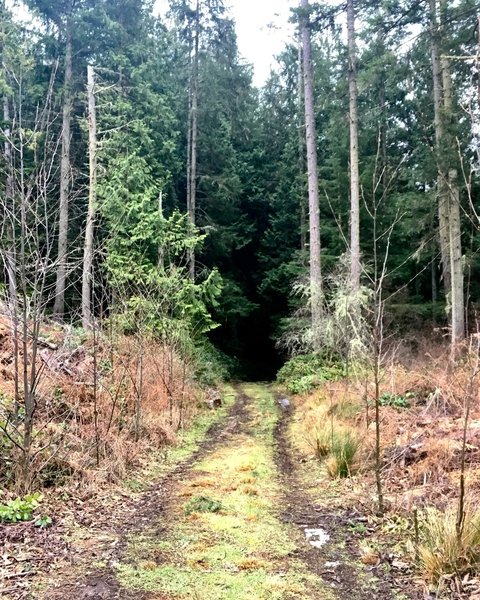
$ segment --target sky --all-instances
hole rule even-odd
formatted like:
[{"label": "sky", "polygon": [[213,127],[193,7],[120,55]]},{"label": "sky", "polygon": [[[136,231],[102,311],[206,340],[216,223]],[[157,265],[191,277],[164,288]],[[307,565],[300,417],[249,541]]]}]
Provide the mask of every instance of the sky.
[{"label": "sky", "polygon": [[[254,66],[254,84],[260,87],[265,83],[275,62],[275,58],[284,48],[287,42],[292,41],[293,33],[293,25],[289,23],[290,9],[298,5],[298,0],[227,0],[226,5],[230,7],[230,14],[235,20],[240,54],[246,61]],[[168,0],[156,0],[155,9],[157,13],[161,15],[165,14],[168,8]],[[18,17],[25,18],[26,12],[22,5],[16,7],[15,11]],[[14,5],[14,0],[7,0],[8,5]]]},{"label": "sky", "polygon": [[[230,14],[235,19],[240,54],[244,57],[246,61],[254,65],[254,83],[259,86],[265,83],[272,67],[275,63],[274,57],[282,51],[285,45],[292,37],[292,26],[289,22],[290,9],[298,4],[298,0],[230,0]],[[168,0],[157,0],[156,9],[161,15],[165,12]]]}]

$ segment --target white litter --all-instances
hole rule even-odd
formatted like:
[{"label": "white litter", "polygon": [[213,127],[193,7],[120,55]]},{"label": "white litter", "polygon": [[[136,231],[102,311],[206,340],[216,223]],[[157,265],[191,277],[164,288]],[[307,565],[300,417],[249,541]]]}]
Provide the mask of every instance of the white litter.
[{"label": "white litter", "polygon": [[306,538],[309,544],[316,548],[322,548],[330,539],[329,534],[324,530],[320,528],[312,529],[306,527],[305,532]]}]

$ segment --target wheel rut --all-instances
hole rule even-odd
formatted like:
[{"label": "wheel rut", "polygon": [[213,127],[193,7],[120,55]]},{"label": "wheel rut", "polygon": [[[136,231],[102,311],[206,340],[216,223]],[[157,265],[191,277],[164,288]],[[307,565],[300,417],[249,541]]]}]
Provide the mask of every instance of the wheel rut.
[{"label": "wheel rut", "polygon": [[[229,438],[246,430],[248,423],[248,409],[249,397],[237,387],[235,401],[224,418],[210,426],[198,447],[189,457],[181,461],[164,477],[157,482],[133,505],[121,507],[125,517],[116,520],[114,531],[118,539],[115,551],[110,557],[108,567],[92,571],[88,571],[80,577],[62,582],[58,589],[46,591],[41,597],[43,600],[170,600],[171,596],[154,593],[124,590],[118,583],[114,566],[121,561],[126,551],[129,536],[145,530],[153,523],[168,523],[167,513],[173,491],[178,482],[188,478],[193,466],[221,445],[228,443]],[[161,539],[168,529],[163,525],[156,528],[152,533]]]},{"label": "wheel rut", "polygon": [[[359,514],[330,512],[327,507],[317,505],[304,490],[297,466],[299,460],[288,439],[288,425],[292,413],[289,409],[284,411],[275,428],[275,442],[276,446],[275,459],[283,492],[283,504],[281,517],[284,521],[295,525],[301,532],[303,539],[298,551],[299,558],[310,567],[311,572],[321,577],[332,589],[339,600],[393,600],[398,597],[399,591],[406,598],[405,590],[400,590],[388,572],[379,572],[374,568],[368,568],[362,564],[356,542],[348,530]],[[322,530],[329,538],[321,548],[313,547],[308,541],[304,532],[308,530]],[[415,594],[407,596],[413,600],[421,597]]]},{"label": "wheel rut", "polygon": [[[157,546],[153,568],[171,565],[185,576],[185,569],[178,567],[183,558],[177,524],[186,520],[182,507],[185,503],[184,491],[194,489],[200,479],[212,479],[212,474],[203,471],[206,464],[218,464],[219,456],[235,456],[237,444],[250,445],[259,439],[271,463],[276,492],[271,514],[281,535],[292,536],[292,552],[273,559],[269,568],[281,583],[285,577],[301,577],[306,587],[300,595],[290,592],[272,597],[285,599],[328,600],[335,598],[339,600],[393,600],[398,589],[387,573],[369,569],[361,563],[356,543],[348,529],[356,515],[328,511],[328,507],[317,506],[303,486],[295,452],[288,440],[289,409],[277,415],[272,398],[270,411],[259,413],[252,393],[237,385],[235,401],[224,418],[210,427],[197,449],[155,484],[135,503],[122,507],[123,517],[117,515],[112,530],[116,537],[115,550],[109,553],[107,567],[95,569],[83,564],[83,574],[62,582],[61,586],[40,596],[44,600],[172,600],[185,597],[184,593],[167,593],[168,585],[159,584],[153,592],[125,588],[119,579],[118,565],[131,566],[135,578],[138,567],[129,550],[130,541],[135,538],[147,538]],[[202,558],[195,562],[194,569],[198,569],[198,580],[193,585],[192,598],[210,600],[200,580],[216,569],[244,576],[234,565],[216,557],[211,565]],[[222,462],[210,489],[212,494],[238,494],[237,487],[226,488],[224,468]],[[313,547],[306,538],[304,530],[322,528],[330,537],[322,548]],[[177,547],[175,552],[161,550],[160,544],[173,539]],[[264,437],[262,421],[266,414],[272,419],[268,435]],[[246,552],[245,568],[257,568],[251,554]],[[214,595],[215,599],[233,597],[226,587],[225,595]],[[202,524],[201,519],[191,526],[198,534]],[[242,473],[241,478],[254,481],[255,477]],[[239,518],[235,513],[227,511],[226,518]],[[209,539],[214,546],[218,541],[216,534]],[[271,597],[260,592],[255,598]],[[403,597],[417,598],[404,593]]]}]

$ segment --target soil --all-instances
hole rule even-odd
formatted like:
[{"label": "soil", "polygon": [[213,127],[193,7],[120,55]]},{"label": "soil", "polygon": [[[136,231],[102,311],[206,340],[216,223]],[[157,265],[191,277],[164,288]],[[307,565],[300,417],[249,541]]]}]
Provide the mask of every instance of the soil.
[{"label": "soil", "polygon": [[381,570],[385,566],[382,562],[372,567],[367,567],[361,563],[357,540],[351,531],[351,524],[359,519],[359,513],[350,511],[330,512],[326,507],[313,502],[313,498],[302,489],[303,485],[298,473],[299,456],[296,456],[287,436],[288,424],[291,411],[286,409],[276,425],[275,435],[276,447],[275,460],[282,483],[283,496],[282,517],[285,521],[294,524],[302,530],[321,528],[327,533],[330,539],[321,549],[313,548],[306,539],[298,551],[299,557],[310,569],[315,574],[321,576],[324,581],[328,582],[342,600],[394,600],[400,592],[404,598],[417,599],[424,598],[419,590],[412,590],[411,582],[400,582],[387,571]]},{"label": "soil", "polygon": [[[129,591],[121,588],[117,582],[114,565],[119,562],[125,553],[128,537],[147,528],[150,523],[161,521],[168,523],[168,510],[170,497],[177,482],[187,479],[193,466],[226,440],[230,435],[240,433],[246,425],[246,409],[249,399],[245,394],[239,392],[225,419],[212,425],[208,430],[204,440],[188,458],[182,461],[148,491],[132,506],[123,507],[122,515],[118,515],[114,529],[120,540],[109,560],[109,568],[87,573],[79,578],[63,581],[60,589],[46,591],[41,600],[170,600],[171,596]],[[155,532],[160,539],[164,533],[165,528],[160,528]],[[161,519],[162,512],[166,518]]]},{"label": "soil", "polygon": [[[109,536],[104,545],[93,549],[90,557],[86,555],[76,562],[75,572],[61,574],[61,579],[50,589],[39,595],[32,595],[28,590],[12,589],[11,596],[1,596],[15,600],[35,598],[46,600],[171,600],[171,596],[159,593],[132,592],[121,588],[116,578],[115,565],[125,559],[129,536],[148,530],[149,535],[164,536],[173,515],[171,503],[177,484],[191,477],[193,467],[221,445],[228,445],[231,436],[248,432],[250,425],[248,406],[251,400],[239,387],[236,400],[225,419],[210,428],[204,440],[190,457],[181,462],[166,476],[135,501],[127,499],[101,526]],[[278,510],[280,519],[298,527],[298,543],[294,558],[304,563],[313,575],[320,576],[340,600],[394,600],[401,591],[404,598],[416,599],[423,596],[398,582],[382,565],[367,567],[360,562],[357,540],[352,536],[349,526],[359,515],[348,512],[331,512],[314,503],[309,494],[302,489],[303,484],[296,468],[298,459],[287,438],[289,411],[283,411],[275,430],[275,460],[282,491],[281,505]],[[305,538],[303,529],[320,527],[329,533],[330,541],[319,549],[312,547]],[[101,569],[92,568],[93,556],[102,557],[108,566]],[[154,523],[166,524],[152,530]]]}]

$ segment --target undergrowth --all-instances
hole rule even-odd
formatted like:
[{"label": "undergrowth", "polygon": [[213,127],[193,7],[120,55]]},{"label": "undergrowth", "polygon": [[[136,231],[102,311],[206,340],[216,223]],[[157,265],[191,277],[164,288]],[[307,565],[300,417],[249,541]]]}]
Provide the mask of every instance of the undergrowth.
[{"label": "undergrowth", "polygon": [[277,381],[286,387],[290,394],[307,394],[327,381],[332,381],[340,379],[344,374],[344,370],[340,362],[334,358],[325,356],[317,353],[296,356],[289,360],[280,370],[277,375]]},{"label": "undergrowth", "polygon": [[344,429],[334,432],[329,449],[329,455],[326,461],[326,466],[328,474],[333,478],[345,478],[351,476],[356,471],[357,467],[356,460],[357,460],[360,447],[360,441],[357,433],[353,430]]},{"label": "undergrowth", "polygon": [[[350,369],[350,377],[326,379],[316,389],[290,400],[294,410],[290,431],[292,443],[305,459],[312,482],[326,477],[338,480],[322,484],[329,493],[327,506],[363,508],[368,513],[376,510],[374,459],[376,450],[375,398],[378,398],[380,425],[380,469],[389,519],[408,516],[409,528],[394,535],[389,530],[388,539],[374,533],[370,537],[381,546],[400,553],[402,562],[408,563],[440,597],[447,598],[476,589],[475,583],[480,575],[480,512],[473,502],[478,496],[480,468],[480,424],[477,354],[467,354],[452,367],[444,348],[428,344],[421,357],[412,358],[411,353],[404,354],[399,344],[396,355],[382,366],[378,380],[374,378],[372,368]],[[298,382],[315,368],[321,373],[321,364],[310,356],[296,358],[288,363],[278,378],[293,390],[299,390]],[[462,476],[467,508],[463,522],[457,523]],[[418,514],[418,525],[414,547],[410,543],[412,534],[411,514]],[[372,560],[382,561],[379,552],[372,554]],[[340,480],[355,474],[354,480]]]},{"label": "undergrowth", "polygon": [[29,521],[33,519],[33,514],[40,504],[43,495],[37,493],[10,500],[4,504],[0,504],[0,523],[17,523],[23,521]]},{"label": "undergrowth", "polygon": [[359,406],[347,399],[334,403],[330,403],[321,394],[316,393],[298,406],[292,428],[292,436],[297,446],[307,453],[313,452],[314,456],[323,464],[328,475],[333,478],[341,478],[348,477],[356,472],[360,466],[362,446],[360,436],[354,427],[348,425],[347,421],[358,412]]},{"label": "undergrowth", "polygon": [[[191,342],[187,352],[178,345],[169,345],[154,338],[139,338],[119,332],[113,328],[100,331],[94,336],[69,327],[46,323],[42,330],[42,339],[48,340],[49,346],[37,357],[39,370],[42,374],[36,389],[36,405],[32,447],[29,455],[31,479],[25,491],[17,489],[22,453],[22,411],[14,415],[15,378],[13,357],[4,369],[4,376],[0,382],[0,485],[11,493],[10,497],[35,489],[56,488],[71,484],[118,483],[128,479],[133,470],[140,470],[151,456],[177,446],[198,415],[205,412],[205,386],[218,386],[234,367],[225,357],[208,344],[197,348]],[[0,352],[11,358],[15,349],[8,324],[3,327],[0,339]]]},{"label": "undergrowth", "polygon": [[215,386],[231,380],[240,370],[239,362],[235,359],[227,355],[217,348],[210,341],[205,341],[196,347],[194,352],[195,364],[195,378],[200,384],[210,386]]},{"label": "undergrowth", "polygon": [[466,511],[461,531],[457,531],[457,511],[452,509],[441,511],[430,507],[421,513],[421,539],[417,550],[422,573],[426,580],[437,585],[441,584],[443,577],[451,575],[455,575],[461,579],[466,575],[478,573],[480,565],[480,511],[476,508],[471,507]]}]

